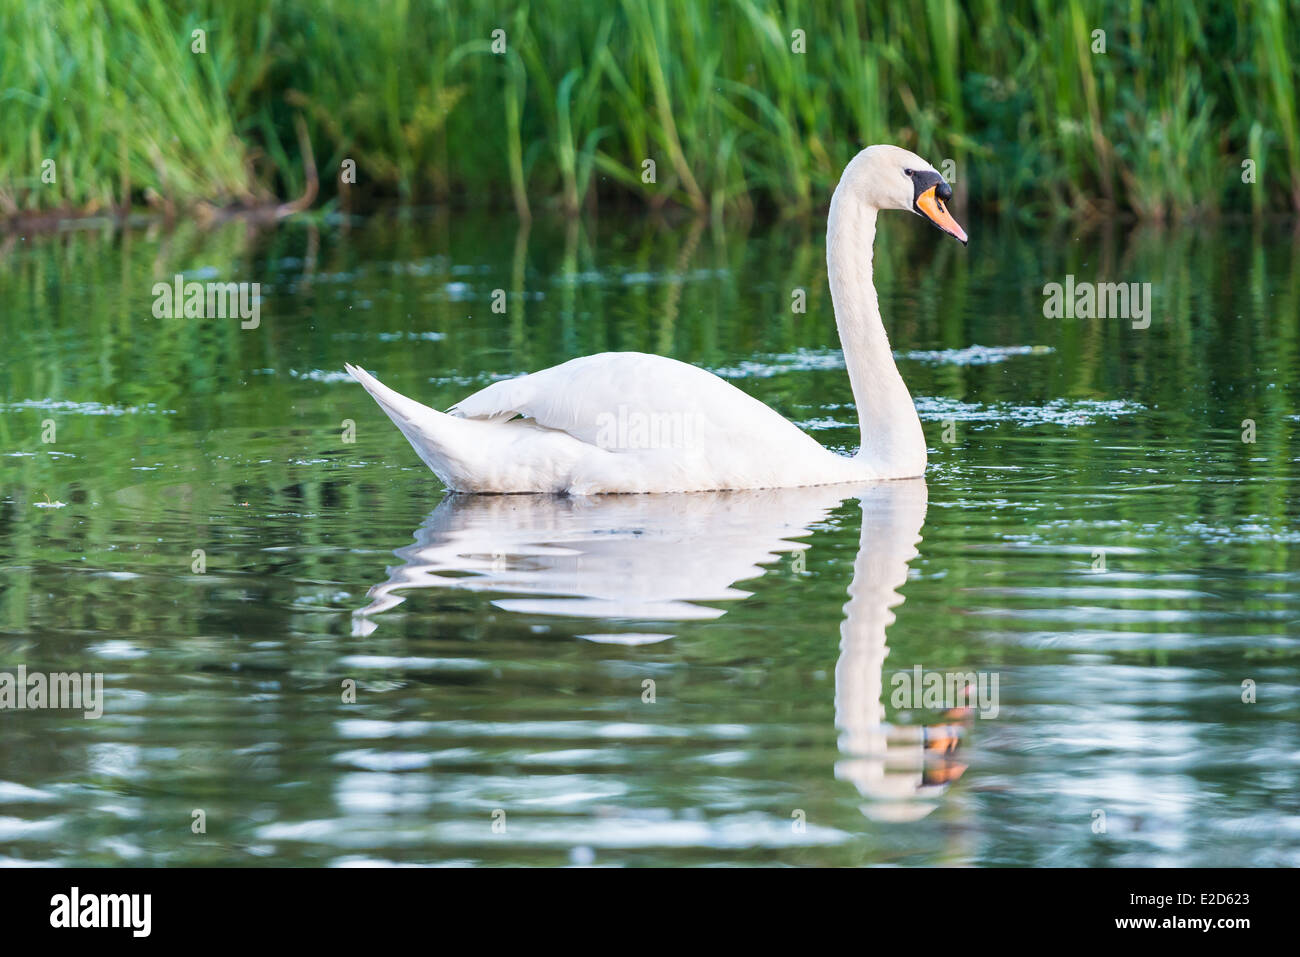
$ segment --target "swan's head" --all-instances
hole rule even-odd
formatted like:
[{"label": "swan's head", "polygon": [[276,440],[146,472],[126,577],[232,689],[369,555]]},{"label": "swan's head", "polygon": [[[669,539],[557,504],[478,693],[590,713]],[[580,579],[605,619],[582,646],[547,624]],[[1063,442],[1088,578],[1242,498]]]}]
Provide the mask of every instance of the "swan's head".
[{"label": "swan's head", "polygon": [[877,209],[895,209],[912,211],[964,244],[968,242],[967,234],[952,216],[947,207],[952,195],[951,187],[931,164],[910,151],[891,145],[875,145],[862,150],[846,167],[840,186],[846,186],[863,201]]}]

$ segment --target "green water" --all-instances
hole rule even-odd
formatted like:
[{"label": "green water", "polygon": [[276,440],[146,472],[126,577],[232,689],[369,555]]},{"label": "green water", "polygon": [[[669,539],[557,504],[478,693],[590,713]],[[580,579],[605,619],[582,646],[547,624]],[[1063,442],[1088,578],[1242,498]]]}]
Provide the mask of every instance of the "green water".
[{"label": "green water", "polygon": [[[1300,865],[1300,527],[1300,391],[1300,249],[1283,226],[1045,232],[976,220],[967,250],[904,215],[882,217],[875,269],[883,313],[932,450],[927,480],[875,488],[588,500],[450,498],[341,364],[357,361],[399,390],[441,408],[496,378],[604,350],[657,351],[716,370],[842,451],[858,443],[851,394],[836,348],[819,223],[726,229],[609,216],[581,227],[542,221],[520,234],[508,217],[460,213],[252,230],[249,226],[0,238],[0,671],[103,673],[103,717],[58,710],[0,711],[0,861],[99,864],[412,863],[1166,865]],[[192,279],[261,282],[260,321],[153,318],[152,284],[181,272]],[[1044,319],[1042,285],[1066,279],[1152,283],[1153,319]],[[898,706],[892,689],[915,669],[998,677],[997,715]]]}]

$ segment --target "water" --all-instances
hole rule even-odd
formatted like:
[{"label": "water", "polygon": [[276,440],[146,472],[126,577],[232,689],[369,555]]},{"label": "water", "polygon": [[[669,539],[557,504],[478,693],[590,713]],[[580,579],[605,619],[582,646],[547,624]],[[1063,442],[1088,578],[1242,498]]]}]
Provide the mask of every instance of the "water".
[{"label": "water", "polygon": [[[0,861],[74,864],[755,864],[1300,865],[1300,632],[1299,493],[1300,249],[1280,226],[1041,232],[994,221],[971,223],[968,250],[903,215],[883,217],[875,265],[883,312],[932,449],[927,480],[876,487],[658,497],[450,499],[341,364],[358,361],[396,388],[441,408],[493,379],[611,348],[663,352],[716,370],[842,451],[858,442],[849,388],[836,348],[818,223],[727,230],[608,216],[593,227],[540,223],[520,234],[506,217],[459,213],[354,222],[104,234],[91,230],[1,240],[0,670],[103,672],[104,714],[0,710]],[[261,282],[260,322],[152,318],[152,284],[181,272],[190,278]],[[1153,283],[1153,321],[1044,319],[1042,286],[1066,278]],[[899,707],[893,691],[916,669],[997,678],[997,710]]]}]

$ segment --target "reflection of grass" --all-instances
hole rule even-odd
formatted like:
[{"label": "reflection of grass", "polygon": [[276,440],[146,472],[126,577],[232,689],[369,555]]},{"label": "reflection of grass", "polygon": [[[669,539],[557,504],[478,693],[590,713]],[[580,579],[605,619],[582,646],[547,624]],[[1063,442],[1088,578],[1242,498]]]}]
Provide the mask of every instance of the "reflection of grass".
[{"label": "reflection of grass", "polygon": [[[1208,11],[1174,0],[1143,4],[1080,0],[1013,0],[963,5],[951,0],[869,7],[734,0],[715,9],[687,0],[622,0],[617,4],[545,0],[526,6],[462,5],[441,0],[387,0],[359,16],[351,0],[222,0],[177,6],[160,0],[46,5],[0,0],[6,32],[26,39],[0,62],[0,121],[15,134],[0,141],[0,214],[71,206],[92,208],[149,200],[162,204],[300,195],[306,186],[293,119],[304,115],[324,170],[355,159],[360,189],[396,195],[510,203],[524,216],[548,202],[572,211],[593,200],[592,190],[720,210],[770,204],[797,211],[823,203],[846,158],[866,143],[892,139],[938,161],[954,159],[959,183],[983,203],[1036,210],[1128,208],[1151,219],[1207,211],[1275,208],[1279,195],[1300,210],[1300,141],[1289,51],[1300,48],[1300,24],[1281,0],[1236,1]],[[1241,184],[1241,160],[1255,160],[1260,180],[1253,188]],[[206,54],[190,53],[191,30],[207,29]],[[57,182],[41,182],[41,162],[57,163]],[[1094,30],[1105,30],[1106,53],[1093,53]],[[647,159],[656,161],[657,182],[641,181]],[[792,53],[793,31],[802,30],[807,53]],[[506,53],[491,49],[496,30],[505,32]]]}]

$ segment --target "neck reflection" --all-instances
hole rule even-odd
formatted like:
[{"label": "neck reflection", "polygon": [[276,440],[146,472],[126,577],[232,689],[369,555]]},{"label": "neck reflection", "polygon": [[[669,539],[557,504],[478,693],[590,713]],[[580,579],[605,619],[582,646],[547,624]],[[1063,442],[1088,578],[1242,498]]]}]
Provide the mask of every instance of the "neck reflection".
[{"label": "neck reflection", "polygon": [[[509,612],[603,620],[604,629],[586,639],[632,645],[669,639],[672,622],[714,619],[727,613],[725,604],[751,595],[735,585],[764,576],[781,555],[808,549],[805,539],[845,501],[856,497],[861,509],[861,531],[841,627],[835,678],[835,724],[840,733],[836,777],[851,782],[867,800],[862,810],[873,818],[896,820],[921,818],[936,806],[931,800],[963,772],[953,758],[963,730],[961,714],[938,724],[889,724],[882,699],[887,628],[892,624],[926,515],[927,489],[923,479],[861,485],[669,495],[617,495],[586,498],[542,495],[448,496],[414,533],[415,542],[396,551],[403,564],[390,568],[388,579],[369,590],[370,603],[354,615],[354,636],[365,636],[377,627],[376,617],[404,601],[408,589],[447,588],[494,594],[492,604]],[[625,620],[660,623],[650,629],[626,632],[614,630]]]}]

